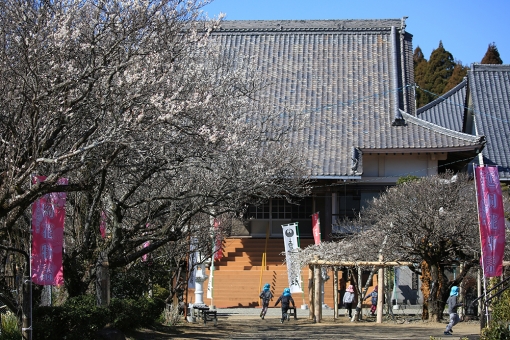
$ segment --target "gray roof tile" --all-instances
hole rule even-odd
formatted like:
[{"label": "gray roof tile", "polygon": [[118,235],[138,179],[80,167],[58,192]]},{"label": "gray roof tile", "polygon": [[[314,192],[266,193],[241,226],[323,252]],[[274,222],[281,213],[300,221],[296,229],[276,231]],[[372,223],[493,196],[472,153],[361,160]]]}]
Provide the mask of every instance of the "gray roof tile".
[{"label": "gray roof tile", "polygon": [[[309,114],[308,126],[302,131],[294,132],[293,145],[304,150],[312,177],[330,176],[335,177],[354,175],[351,170],[353,150],[396,150],[400,152],[427,151],[444,151],[449,148],[473,150],[482,143],[481,138],[451,131],[404,113],[400,109],[411,113],[414,109],[414,97],[411,85],[413,81],[411,35],[402,30],[400,19],[384,20],[350,20],[226,21],[221,24],[221,29],[211,36],[232,53],[247,53],[269,78],[266,95],[269,102],[279,106],[284,102]],[[393,126],[396,116],[403,118],[404,126]]]},{"label": "gray roof tile", "polygon": [[439,97],[435,100],[417,110],[417,116],[423,119],[444,127],[457,131],[463,131],[463,126],[466,103],[467,83],[467,79],[464,79],[461,83],[447,93]]},{"label": "gray roof tile", "polygon": [[434,101],[417,110],[417,116],[431,122],[453,130],[471,132],[466,130],[468,125],[465,121],[472,116],[467,114],[469,105],[469,112],[474,114],[476,126],[478,135],[486,135],[486,145],[482,152],[486,164],[498,165],[501,180],[510,180],[510,65],[495,65],[473,64],[468,72],[467,78],[456,87]]},{"label": "gray roof tile", "polygon": [[488,164],[498,164],[501,179],[510,180],[510,65],[491,65],[473,64],[468,74],[469,88],[472,100],[472,109],[474,113],[476,125],[479,134],[485,134],[487,137],[487,146],[483,151],[483,155]]}]

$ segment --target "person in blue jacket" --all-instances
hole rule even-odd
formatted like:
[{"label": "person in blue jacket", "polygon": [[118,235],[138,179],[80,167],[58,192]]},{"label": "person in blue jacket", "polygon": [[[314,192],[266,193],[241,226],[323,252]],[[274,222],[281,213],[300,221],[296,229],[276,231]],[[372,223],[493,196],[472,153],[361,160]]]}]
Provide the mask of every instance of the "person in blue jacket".
[{"label": "person in blue jacket", "polygon": [[453,329],[452,331],[453,326],[454,326],[460,321],[459,316],[457,313],[457,308],[464,305],[462,304],[464,303],[458,303],[457,299],[459,292],[459,287],[457,286],[452,286],[450,294],[450,296],[447,301],[448,307],[448,311],[450,318],[449,324],[446,326],[446,330],[444,331],[444,335],[452,335]]},{"label": "person in blue jacket", "polygon": [[366,296],[365,296],[364,300],[371,298],[371,306],[370,311],[372,316],[374,316],[376,312],[377,308],[378,292],[378,286],[376,285],[371,293]]},{"label": "person in blue jacket", "polygon": [[263,320],[265,316],[266,315],[270,300],[274,299],[273,298],[273,295],[270,290],[270,285],[266,282],[262,291],[259,296],[259,297],[262,301],[262,309],[260,315],[260,316]]},{"label": "person in blue jacket", "polygon": [[293,306],[295,309],[295,304],[293,299],[289,288],[285,288],[283,293],[278,299],[275,304],[275,308],[280,302],[282,303],[281,308],[282,314],[281,323],[283,323],[285,319],[290,319],[287,313],[291,302]]}]

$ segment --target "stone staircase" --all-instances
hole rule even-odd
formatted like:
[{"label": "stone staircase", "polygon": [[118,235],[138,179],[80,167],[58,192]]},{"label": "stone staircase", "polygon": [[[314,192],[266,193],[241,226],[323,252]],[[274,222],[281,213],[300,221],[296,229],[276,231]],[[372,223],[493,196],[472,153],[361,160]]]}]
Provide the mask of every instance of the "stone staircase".
[{"label": "stone staircase", "polygon": [[[281,254],[284,250],[283,238],[267,239],[266,265],[262,267],[263,252],[266,247],[266,239],[246,238],[227,238],[224,242],[223,258],[215,263],[213,282],[213,300],[206,298],[207,280],[204,284],[204,302],[209,305],[214,305],[218,308],[247,307],[260,307],[258,296],[264,284],[269,283],[275,298],[270,306],[273,306],[276,300],[288,285],[287,268],[283,262],[285,257]],[[303,286],[304,294],[292,294],[298,308],[303,304],[308,304],[308,267],[302,269]],[[325,283],[325,302],[329,307],[333,308],[333,278],[330,272],[331,279]],[[313,239],[301,239],[301,247],[303,248],[313,243]],[[193,302],[195,292],[191,289],[188,294],[188,302]],[[209,270],[206,275],[211,275]]]}]

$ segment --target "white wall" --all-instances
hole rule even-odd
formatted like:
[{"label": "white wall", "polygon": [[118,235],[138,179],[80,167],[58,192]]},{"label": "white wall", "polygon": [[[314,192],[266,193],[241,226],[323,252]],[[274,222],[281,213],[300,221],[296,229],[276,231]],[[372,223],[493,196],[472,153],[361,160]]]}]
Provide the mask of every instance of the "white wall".
[{"label": "white wall", "polygon": [[388,178],[388,180],[383,182],[390,182],[403,176],[412,175],[422,177],[437,174],[437,170],[438,160],[446,159],[447,154],[418,154],[363,154],[363,178]]}]

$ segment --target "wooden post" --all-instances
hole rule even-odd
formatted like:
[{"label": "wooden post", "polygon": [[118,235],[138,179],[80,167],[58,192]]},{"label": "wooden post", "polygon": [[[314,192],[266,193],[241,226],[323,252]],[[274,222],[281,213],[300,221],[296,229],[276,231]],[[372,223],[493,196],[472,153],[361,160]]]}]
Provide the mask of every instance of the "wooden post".
[{"label": "wooden post", "polygon": [[333,287],[334,307],[334,319],[338,318],[338,302],[339,304],[338,297],[338,271],[337,267],[334,267],[333,270],[334,279],[333,282]]},{"label": "wooden post", "polygon": [[313,270],[313,266],[309,264],[308,275],[308,290],[309,310],[309,319],[311,320],[315,320],[314,307],[314,282],[313,277],[314,275]]},{"label": "wooden post", "polygon": [[[314,265],[314,321],[320,323],[321,321],[321,310],[322,306],[321,295],[321,270],[319,265]],[[317,258],[318,260],[318,255]]]}]

